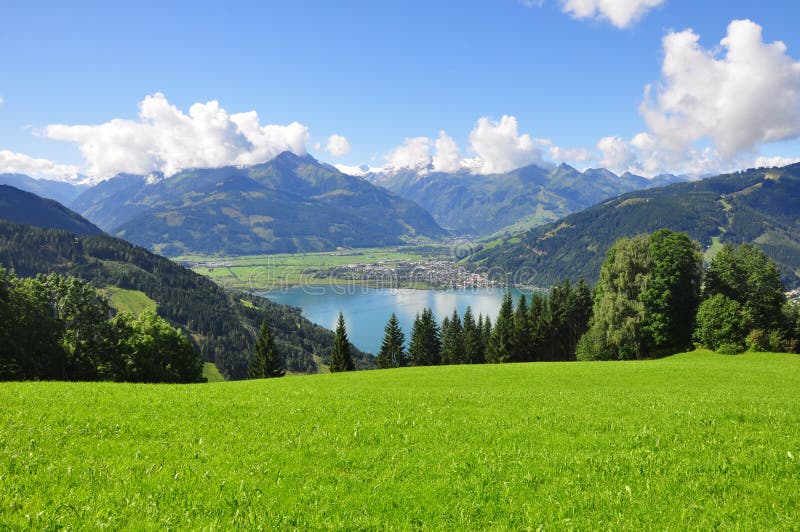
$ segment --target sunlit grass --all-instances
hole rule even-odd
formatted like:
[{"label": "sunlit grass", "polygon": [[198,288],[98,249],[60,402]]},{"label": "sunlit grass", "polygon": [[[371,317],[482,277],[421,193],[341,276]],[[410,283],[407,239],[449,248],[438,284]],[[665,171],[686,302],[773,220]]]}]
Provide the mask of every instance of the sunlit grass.
[{"label": "sunlit grass", "polygon": [[796,527],[800,504],[800,356],[754,353],[732,357],[697,351],[657,361],[635,362],[526,364],[419,368],[185,386],[108,384],[6,383],[0,387],[0,528],[110,527],[115,528],[377,528],[389,525],[405,528],[483,529],[487,528],[674,529],[698,528],[789,529]]}]

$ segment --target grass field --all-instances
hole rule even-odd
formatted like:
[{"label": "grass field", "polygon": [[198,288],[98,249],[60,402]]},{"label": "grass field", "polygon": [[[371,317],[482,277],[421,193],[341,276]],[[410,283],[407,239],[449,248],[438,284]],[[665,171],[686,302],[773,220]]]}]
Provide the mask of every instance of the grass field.
[{"label": "grass field", "polygon": [[[226,287],[259,291],[303,284],[324,284],[339,281],[325,273],[329,269],[348,264],[371,264],[383,261],[417,261],[436,256],[447,255],[447,247],[437,248],[396,247],[398,248],[369,248],[313,253],[284,254],[226,257],[212,257],[193,255],[177,257],[177,261],[189,264],[194,271],[207,276]],[[308,270],[315,270],[315,274],[303,273]]]},{"label": "grass field", "polygon": [[100,292],[107,296],[112,307],[121,312],[129,312],[137,316],[146,310],[156,311],[157,303],[141,291],[131,290],[111,286],[103,289]]},{"label": "grass field", "polygon": [[0,383],[0,528],[244,528],[330,528],[539,529],[795,529],[800,523],[800,356],[772,354],[719,355],[699,351],[647,362],[563,363],[421,368],[195,385],[28,383]]}]

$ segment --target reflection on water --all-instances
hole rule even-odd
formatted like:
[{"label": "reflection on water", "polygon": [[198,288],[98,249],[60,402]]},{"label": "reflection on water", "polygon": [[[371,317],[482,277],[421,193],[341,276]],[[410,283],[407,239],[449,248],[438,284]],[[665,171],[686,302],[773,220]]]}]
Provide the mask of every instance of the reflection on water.
[{"label": "reflection on water", "polygon": [[[339,311],[343,313],[351,342],[363,351],[378,352],[386,323],[392,313],[396,314],[406,336],[407,345],[410,338],[411,329],[415,315],[427,307],[431,308],[439,320],[452,314],[455,308],[462,316],[469,305],[477,321],[478,314],[488,315],[494,320],[499,310],[505,290],[497,288],[450,290],[377,289],[358,286],[337,287],[298,287],[282,291],[261,294],[276,302],[300,307],[305,317],[314,322],[330,329],[335,329]],[[516,299],[520,292],[512,289]]]}]

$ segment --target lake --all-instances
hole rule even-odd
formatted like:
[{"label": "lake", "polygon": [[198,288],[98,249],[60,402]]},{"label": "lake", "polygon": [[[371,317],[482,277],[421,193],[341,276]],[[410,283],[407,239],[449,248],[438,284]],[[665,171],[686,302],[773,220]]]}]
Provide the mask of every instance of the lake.
[{"label": "lake", "polygon": [[[467,307],[471,307],[476,320],[479,314],[489,315],[494,323],[506,289],[494,288],[446,290],[384,289],[355,286],[339,287],[319,286],[292,287],[287,290],[260,294],[275,302],[300,307],[304,316],[313,322],[330,329],[335,329],[339,312],[343,312],[350,342],[360,349],[377,355],[383,337],[385,325],[393,312],[397,315],[408,345],[415,315],[425,308],[431,308],[439,321],[452,314],[456,308],[462,317]],[[517,290],[511,290],[516,299],[521,292]]]}]

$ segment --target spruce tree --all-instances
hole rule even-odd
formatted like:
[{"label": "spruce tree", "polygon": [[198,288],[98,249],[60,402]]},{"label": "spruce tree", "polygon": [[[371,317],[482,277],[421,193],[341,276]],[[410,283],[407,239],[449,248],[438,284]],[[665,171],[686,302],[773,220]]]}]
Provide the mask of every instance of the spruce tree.
[{"label": "spruce tree", "polygon": [[534,293],[531,297],[531,302],[529,308],[529,323],[531,339],[531,361],[538,361],[546,359],[546,354],[550,333],[550,325],[548,303],[547,299],[539,293]]},{"label": "spruce tree", "polygon": [[471,364],[482,362],[481,331],[482,325],[482,317],[479,316],[479,321],[476,325],[470,306],[466,308],[463,320],[464,344],[464,362]]},{"label": "spruce tree", "polygon": [[515,349],[514,341],[515,339],[514,316],[513,299],[510,292],[506,292],[498,317],[494,325],[488,344],[486,358],[488,362],[497,363],[504,363],[512,360]]},{"label": "spruce tree", "polygon": [[335,333],[334,342],[330,359],[330,370],[332,373],[336,372],[353,371],[354,365],[350,351],[350,344],[347,335],[343,314],[340,311]]},{"label": "spruce tree", "polygon": [[493,328],[490,317],[487,315],[484,319],[483,324],[481,328],[481,359],[480,363],[486,363],[488,360],[488,354],[489,344],[491,337]]},{"label": "spruce tree", "polygon": [[285,368],[283,359],[275,348],[273,335],[266,321],[263,319],[248,370],[248,374],[251,379],[264,378],[273,378],[285,376]]},{"label": "spruce tree", "polygon": [[422,313],[417,315],[413,324],[411,340],[409,348],[409,356],[413,365],[418,366],[426,366],[439,364],[441,360],[441,342],[440,329],[434,317],[431,309],[427,308]]},{"label": "spruce tree", "polygon": [[445,333],[444,322],[442,328],[442,360],[444,364],[461,364],[466,362],[465,351],[464,331],[462,326],[461,319],[456,309],[449,320],[445,318],[449,323],[449,328]]},{"label": "spruce tree", "polygon": [[514,348],[513,361],[519,362],[532,360],[532,345],[531,330],[527,302],[525,294],[521,294],[514,317]]},{"label": "spruce tree", "polygon": [[388,368],[394,368],[407,365],[406,357],[404,348],[405,338],[396,316],[393,312],[385,328],[385,334],[377,360],[377,366],[379,369]]}]

